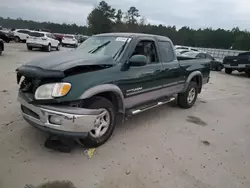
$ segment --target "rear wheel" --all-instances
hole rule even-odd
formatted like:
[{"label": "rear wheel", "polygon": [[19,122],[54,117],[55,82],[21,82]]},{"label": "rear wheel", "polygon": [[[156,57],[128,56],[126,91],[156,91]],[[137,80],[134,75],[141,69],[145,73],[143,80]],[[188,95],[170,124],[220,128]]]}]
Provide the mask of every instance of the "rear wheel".
[{"label": "rear wheel", "polygon": [[102,113],[100,115],[95,121],[95,125],[94,129],[89,132],[87,137],[79,140],[82,144],[88,147],[97,147],[105,143],[111,136],[114,130],[115,126],[116,114],[114,105],[107,99],[102,97],[93,97],[93,98],[90,102],[90,103],[87,107],[87,108],[94,109],[103,109]]},{"label": "rear wheel", "polygon": [[58,44],[58,46],[56,48],[57,51],[60,51],[60,44]]},{"label": "rear wheel", "polygon": [[49,52],[51,52],[51,44],[48,44],[47,48],[46,46],[46,51]]},{"label": "rear wheel", "polygon": [[21,41],[19,37],[17,35],[15,38],[15,42],[20,42]]},{"label": "rear wheel", "polygon": [[225,73],[227,74],[231,74],[232,73],[232,69],[230,68],[225,68]]},{"label": "rear wheel", "polygon": [[27,45],[27,49],[31,51],[32,49],[32,47]]},{"label": "rear wheel", "polygon": [[2,50],[0,48],[0,57],[2,54]]},{"label": "rear wheel", "polygon": [[196,101],[198,93],[198,86],[196,82],[192,81],[189,84],[188,88],[187,89],[184,93],[179,93],[177,99],[178,105],[182,108],[187,109],[192,107]]},{"label": "rear wheel", "polygon": [[249,78],[250,78],[250,69],[246,70],[246,73]]}]

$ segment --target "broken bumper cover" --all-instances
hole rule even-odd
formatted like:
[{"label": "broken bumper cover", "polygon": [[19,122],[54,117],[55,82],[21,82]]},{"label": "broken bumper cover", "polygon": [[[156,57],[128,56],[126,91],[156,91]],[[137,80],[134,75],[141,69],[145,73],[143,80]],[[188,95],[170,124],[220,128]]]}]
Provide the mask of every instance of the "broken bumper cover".
[{"label": "broken bumper cover", "polygon": [[30,124],[35,127],[43,131],[58,135],[67,136],[79,137],[83,137],[87,136],[88,132],[94,128],[96,118],[98,117],[102,110],[100,109],[88,109],[80,108],[65,106],[53,105],[55,106],[49,105],[34,105],[28,102],[28,101],[23,94],[19,93],[18,97],[18,101],[19,101],[21,105],[22,115],[25,120]]}]

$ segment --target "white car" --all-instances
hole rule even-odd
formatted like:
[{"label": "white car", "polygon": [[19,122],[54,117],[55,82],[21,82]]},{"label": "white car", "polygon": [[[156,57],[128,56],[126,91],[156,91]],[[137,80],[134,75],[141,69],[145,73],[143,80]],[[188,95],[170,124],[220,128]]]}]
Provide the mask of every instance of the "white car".
[{"label": "white car", "polygon": [[15,41],[18,42],[24,42],[26,41],[28,36],[30,35],[28,34],[32,31],[31,30],[25,29],[17,29],[12,32],[15,38]]},{"label": "white car", "polygon": [[28,50],[32,50],[34,48],[39,48],[48,52],[50,52],[52,48],[56,49],[58,52],[60,49],[60,43],[52,33],[45,32],[41,32],[35,31],[34,32],[30,32],[29,36],[26,42],[27,48]]},{"label": "white car", "polygon": [[186,46],[184,46],[176,45],[175,48],[175,50],[183,50],[196,51],[200,51],[198,49]]},{"label": "white car", "polygon": [[78,41],[74,35],[65,35],[62,40],[62,46],[70,46],[77,47],[78,45]]}]

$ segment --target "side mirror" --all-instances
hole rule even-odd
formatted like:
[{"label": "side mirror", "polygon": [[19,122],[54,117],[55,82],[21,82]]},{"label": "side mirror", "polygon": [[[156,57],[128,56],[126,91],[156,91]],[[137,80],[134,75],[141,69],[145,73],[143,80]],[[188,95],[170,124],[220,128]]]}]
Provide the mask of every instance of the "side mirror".
[{"label": "side mirror", "polygon": [[130,66],[145,66],[147,63],[147,57],[143,55],[134,55],[130,58],[129,62]]}]

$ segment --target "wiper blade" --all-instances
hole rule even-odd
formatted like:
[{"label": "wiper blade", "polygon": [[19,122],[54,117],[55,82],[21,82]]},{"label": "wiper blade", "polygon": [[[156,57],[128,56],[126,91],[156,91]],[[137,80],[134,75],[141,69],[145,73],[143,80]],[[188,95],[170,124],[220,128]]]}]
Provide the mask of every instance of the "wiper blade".
[{"label": "wiper blade", "polygon": [[131,38],[127,38],[127,39],[123,45],[121,47],[116,53],[113,57],[114,59],[117,55],[117,59],[119,57],[125,48],[126,45],[130,39]]},{"label": "wiper blade", "polygon": [[108,41],[104,43],[89,51],[88,53],[94,53],[105,46],[109,44],[111,41]]}]

